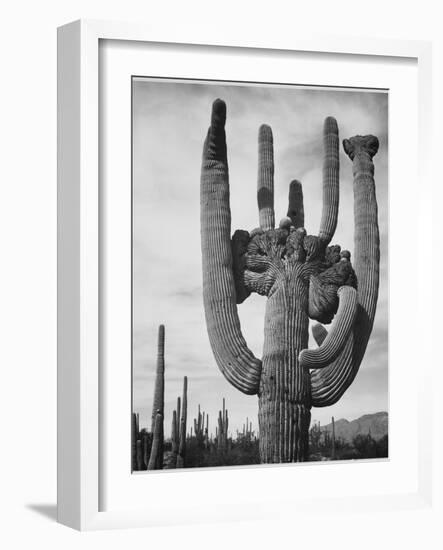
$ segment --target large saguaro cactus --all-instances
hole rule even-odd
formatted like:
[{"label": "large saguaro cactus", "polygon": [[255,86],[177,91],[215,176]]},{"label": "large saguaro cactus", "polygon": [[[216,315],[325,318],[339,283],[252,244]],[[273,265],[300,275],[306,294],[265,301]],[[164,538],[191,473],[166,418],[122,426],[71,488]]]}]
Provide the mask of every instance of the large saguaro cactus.
[{"label": "large saguaro cactus", "polygon": [[[203,274],[203,292],[207,329],[214,356],[221,371],[230,383],[245,394],[257,394],[259,399],[260,456],[263,463],[305,461],[308,457],[310,410],[312,406],[322,407],[335,404],[352,382],[360,366],[373,325],[379,285],[379,240],[372,158],[378,150],[378,139],[372,136],[358,136],[344,141],[344,149],[353,162],[355,227],[355,273],[350,260],[350,253],[330,244],[336,228],[339,202],[339,143],[337,122],[330,116],[324,122],[323,207],[318,236],[307,235],[305,230],[302,187],[298,180],[290,183],[288,213],[276,229],[274,224],[273,138],[271,128],[263,124],[259,130],[258,206],[260,227],[250,232],[241,230],[235,232],[231,241],[231,223],[227,153],[225,132],[226,104],[217,99],[213,105],[211,123],[204,145],[201,178],[201,227]],[[237,308],[252,292],[267,296],[264,330],[263,358],[259,360],[249,349],[242,334]],[[312,329],[319,348],[308,350],[309,318],[325,324],[333,323],[329,334],[321,324]]]}]

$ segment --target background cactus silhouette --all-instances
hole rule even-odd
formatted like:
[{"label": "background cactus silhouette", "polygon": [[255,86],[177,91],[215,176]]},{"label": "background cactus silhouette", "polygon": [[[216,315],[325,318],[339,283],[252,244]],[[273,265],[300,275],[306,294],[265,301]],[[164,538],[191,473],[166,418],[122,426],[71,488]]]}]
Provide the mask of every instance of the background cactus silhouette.
[{"label": "background cactus silhouette", "polygon": [[[230,383],[244,393],[259,396],[260,459],[263,463],[302,461],[308,458],[310,414],[312,406],[322,407],[331,405],[339,399],[353,381],[363,358],[374,320],[379,286],[379,240],[373,159],[378,149],[378,139],[372,136],[358,136],[344,141],[344,148],[353,163],[355,236],[354,240],[355,272],[351,262],[350,253],[330,244],[336,228],[339,202],[339,143],[337,122],[329,116],[324,123],[323,208],[318,235],[307,235],[305,230],[302,187],[298,180],[290,183],[288,212],[275,229],[273,139],[271,127],[262,124],[259,130],[258,188],[257,193],[260,227],[250,232],[242,230],[236,231],[231,240],[231,220],[229,198],[229,181],[225,130],[226,108],[224,101],[216,100],[213,105],[211,123],[204,145],[201,180],[201,227],[203,274],[203,293],[207,328],[214,356],[221,371]],[[250,351],[241,332],[237,308],[252,292],[267,296],[264,330],[263,358],[258,360]],[[329,333],[321,324],[312,329],[319,348],[308,350],[309,318],[327,324],[335,320]]]}]

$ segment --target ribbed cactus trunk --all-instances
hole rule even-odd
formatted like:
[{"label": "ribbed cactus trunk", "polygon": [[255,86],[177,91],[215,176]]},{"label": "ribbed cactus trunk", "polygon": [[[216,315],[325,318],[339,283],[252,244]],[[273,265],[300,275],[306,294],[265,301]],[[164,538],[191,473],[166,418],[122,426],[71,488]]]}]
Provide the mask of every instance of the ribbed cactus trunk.
[{"label": "ribbed cactus trunk", "polygon": [[282,280],[274,294],[268,299],[265,316],[264,342],[262,375],[259,396],[259,407],[260,451],[261,461],[265,463],[274,463],[300,461],[306,460],[309,446],[310,402],[310,387],[309,370],[302,368],[298,359],[299,352],[308,346],[308,318],[307,313],[308,287],[298,279],[292,280],[290,272],[285,280]]}]

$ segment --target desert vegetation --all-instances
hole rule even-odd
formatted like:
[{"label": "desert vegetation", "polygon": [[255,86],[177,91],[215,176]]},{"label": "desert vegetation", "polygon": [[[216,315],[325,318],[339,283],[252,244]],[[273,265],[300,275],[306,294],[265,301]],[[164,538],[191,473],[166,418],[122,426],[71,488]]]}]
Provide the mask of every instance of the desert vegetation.
[{"label": "desert vegetation", "polygon": [[188,387],[187,375],[183,379],[183,394],[177,397],[177,404],[172,413],[171,435],[165,438],[164,427],[165,367],[165,326],[160,324],[158,331],[158,340],[157,361],[150,432],[145,428],[140,429],[140,418],[137,412],[132,412],[132,471],[201,467],[253,464],[259,462],[258,437],[252,426],[252,421],[246,418],[242,432],[237,431],[234,438],[229,431],[229,417],[224,397],[217,419],[215,433],[209,431],[209,415],[202,412],[200,406],[189,430],[187,421],[188,415],[187,397]]},{"label": "desert vegetation", "polygon": [[[241,430],[236,429],[234,434],[229,428],[229,414],[225,398],[221,398],[220,409],[216,418],[212,421],[199,404],[192,422],[188,423],[188,376],[183,376],[183,391],[176,401],[176,407],[172,412],[171,434],[165,434],[164,427],[166,378],[165,373],[165,327],[160,325],[158,331],[158,341],[156,374],[152,400],[151,429],[140,428],[140,418],[137,412],[132,412],[132,471],[259,464],[261,461],[259,435],[250,419],[246,417]],[[336,435],[335,421],[333,416],[331,424],[323,426],[316,422],[309,431],[309,461],[340,460],[388,457],[388,444],[387,433],[377,439],[372,437],[369,429],[367,433],[356,433],[347,438]]]},{"label": "desert vegetation", "polygon": [[374,458],[388,458],[388,435],[387,433],[377,438],[373,437],[369,428],[368,433],[359,433],[348,439],[335,435],[335,421],[333,416],[330,425],[322,427],[319,423],[314,423],[310,429],[309,436],[310,449],[309,460],[312,461],[335,460],[352,460]]}]

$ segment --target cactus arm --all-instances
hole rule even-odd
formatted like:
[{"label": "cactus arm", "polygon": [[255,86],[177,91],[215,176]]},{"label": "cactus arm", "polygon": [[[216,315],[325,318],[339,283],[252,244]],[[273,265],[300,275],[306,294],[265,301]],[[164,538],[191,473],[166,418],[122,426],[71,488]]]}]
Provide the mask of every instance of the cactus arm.
[{"label": "cactus arm", "polygon": [[324,407],[333,405],[341,398],[354,379],[357,372],[353,367],[353,355],[354,337],[352,333],[342,352],[338,358],[328,366],[322,369],[315,369],[311,371],[311,398],[312,406],[317,407]]},{"label": "cactus arm", "polygon": [[339,204],[339,146],[338,127],[335,118],[331,117],[327,117],[324,122],[323,133],[324,152],[323,175],[323,204],[319,235],[320,239],[328,245],[331,240],[336,230]]},{"label": "cactus arm", "polygon": [[321,345],[315,349],[305,349],[301,351],[299,355],[300,365],[305,368],[310,368],[310,369],[327,367],[331,362],[335,360],[343,349],[352,332],[354,322],[357,311],[357,292],[353,287],[347,286],[343,286],[338,289],[339,305],[335,320],[331,330]]},{"label": "cactus arm", "polygon": [[258,144],[258,170],[257,197],[259,212],[259,224],[261,229],[265,231],[275,228],[274,203],[274,166],[273,143],[273,137],[271,128],[264,124],[259,127]]},{"label": "cactus arm", "polygon": [[378,139],[373,136],[357,136],[348,140],[344,140],[344,149],[353,162],[354,215],[355,225],[354,248],[354,266],[358,283],[358,300],[360,306],[356,322],[355,339],[355,348],[356,362],[361,363],[373,325],[378,297],[379,279],[380,244],[378,222],[378,212],[375,189],[373,156],[377,153],[379,145]]},{"label": "cactus arm", "polygon": [[296,229],[300,227],[304,227],[304,214],[303,195],[301,183],[297,180],[293,180],[290,184],[289,189],[288,210],[287,215],[291,220],[292,224]]},{"label": "cactus arm", "polygon": [[163,416],[161,413],[157,413],[155,421],[155,425],[153,439],[149,461],[147,468],[149,470],[162,469],[163,456],[162,455],[163,439],[162,434],[163,420]]},{"label": "cactus arm", "polygon": [[373,136],[357,136],[343,142],[345,151],[353,162],[355,235],[354,266],[358,283],[357,295],[358,299],[357,313],[352,334],[339,357],[326,368],[311,371],[311,385],[312,405],[318,407],[329,406],[337,402],[355,378],[364,355],[374,321],[379,285],[379,263],[380,255],[377,205],[375,191],[373,157],[378,149],[378,139]]},{"label": "cactus arm", "polygon": [[244,281],[247,288],[256,293],[265,296],[267,296],[275,280],[274,270],[270,269],[270,270],[264,273],[259,273],[248,270],[245,270],[244,275]]},{"label": "cactus arm", "polygon": [[230,234],[231,218],[229,202],[229,185],[225,130],[226,107],[223,101],[217,99],[213,105],[211,124],[204,146],[201,179],[201,229],[203,272],[203,293],[206,322],[210,343],[218,366],[225,377],[234,387],[246,394],[257,394],[261,371],[261,361],[250,351],[242,334],[237,309]]},{"label": "cactus arm", "polygon": [[318,274],[313,274],[310,278],[308,311],[310,319],[315,319],[323,323],[330,323],[333,319],[338,307],[338,298],[337,291],[342,286],[355,286],[355,275],[350,262],[347,257],[342,257],[342,259],[324,271]]}]

